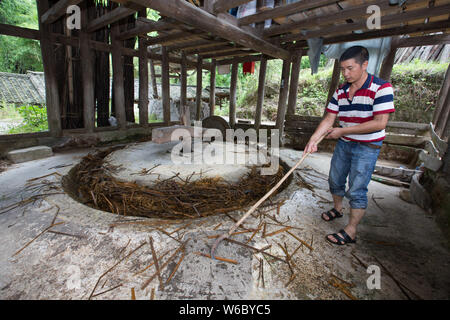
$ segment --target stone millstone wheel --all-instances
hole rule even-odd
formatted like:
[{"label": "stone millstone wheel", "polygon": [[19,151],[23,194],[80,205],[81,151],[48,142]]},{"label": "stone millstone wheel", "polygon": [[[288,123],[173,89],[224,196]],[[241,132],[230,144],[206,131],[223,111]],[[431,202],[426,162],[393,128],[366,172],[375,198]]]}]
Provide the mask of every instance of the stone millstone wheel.
[{"label": "stone millstone wheel", "polygon": [[226,136],[226,130],[231,128],[229,124],[226,120],[219,116],[211,116],[204,119],[203,119],[202,123],[202,127],[204,128],[217,129],[221,131],[222,132],[222,136],[225,140]]}]

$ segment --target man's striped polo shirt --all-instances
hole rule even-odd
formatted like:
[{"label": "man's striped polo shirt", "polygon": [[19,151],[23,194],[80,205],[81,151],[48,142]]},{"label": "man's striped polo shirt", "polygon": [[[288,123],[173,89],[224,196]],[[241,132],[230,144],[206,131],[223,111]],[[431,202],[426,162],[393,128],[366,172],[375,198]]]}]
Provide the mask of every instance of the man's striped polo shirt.
[{"label": "man's striped polo shirt", "polygon": [[[357,90],[352,100],[349,99],[349,88],[351,84],[347,83],[339,87],[334,94],[326,110],[328,112],[338,114],[340,127],[348,127],[360,124],[374,119],[374,115],[394,112],[393,89],[390,83],[368,73],[367,79],[362,87]],[[382,141],[385,137],[385,129],[370,133],[348,135],[341,138],[346,141],[373,142]]]}]

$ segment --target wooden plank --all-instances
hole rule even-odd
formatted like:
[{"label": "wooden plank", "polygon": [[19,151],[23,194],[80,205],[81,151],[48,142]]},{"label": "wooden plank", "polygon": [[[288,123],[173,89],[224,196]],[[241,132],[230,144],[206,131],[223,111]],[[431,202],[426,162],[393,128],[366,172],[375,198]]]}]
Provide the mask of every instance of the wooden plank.
[{"label": "wooden plank", "polygon": [[277,58],[284,59],[290,58],[290,53],[282,48],[271,43],[257,36],[253,33],[246,31],[226,21],[208,13],[204,10],[196,7],[183,0],[130,0],[130,1],[153,9],[159,11],[162,15],[170,17],[192,26],[200,30],[220,36],[220,37],[237,43],[241,45]]},{"label": "wooden plank", "polygon": [[51,7],[44,13],[41,16],[40,21],[44,24],[48,24],[52,23],[56,21],[60,18],[65,15],[69,6],[78,4],[83,1],[81,0],[60,0]]},{"label": "wooden plank", "polygon": [[450,44],[450,35],[448,34],[436,34],[438,35],[416,36],[418,37],[402,38],[400,39],[397,45],[398,48],[406,47],[423,46],[433,45],[444,44]]},{"label": "wooden plank", "polygon": [[[145,39],[139,38],[138,42],[140,55],[139,58],[139,124],[145,127],[148,126],[149,120],[148,108],[149,102],[148,90],[149,84],[149,79],[148,75],[149,71],[149,61],[147,51],[147,47],[145,44]],[[138,12],[139,17],[147,17],[146,9]]]},{"label": "wooden plank", "polygon": [[218,0],[214,2],[213,7],[213,11],[215,14],[224,12],[228,10],[249,2],[253,0]]},{"label": "wooden plank", "polygon": [[258,84],[258,95],[256,107],[255,120],[255,130],[259,130],[260,129],[262,116],[263,106],[265,94],[265,84],[267,65],[267,57],[263,56],[260,63],[259,77]]},{"label": "wooden plank", "polygon": [[174,42],[182,40],[186,41],[189,40],[195,40],[200,39],[202,34],[205,34],[202,32],[200,32],[196,34],[192,32],[181,31],[179,32],[178,32],[161,36],[153,37],[149,37],[147,43],[145,43],[149,46],[158,44],[163,45],[168,45]]},{"label": "wooden plank", "polygon": [[[54,49],[50,39],[50,27],[48,24],[44,25],[41,21],[39,24],[39,30],[41,37],[41,50],[44,72],[46,92],[46,101],[48,122],[50,134],[54,137],[62,136],[62,131],[60,107],[60,97],[59,93],[54,60]],[[38,15],[41,16],[49,9],[48,0],[37,0]]]},{"label": "wooden plank", "polygon": [[280,140],[283,134],[283,130],[286,112],[287,110],[287,106],[286,104],[288,95],[289,85],[289,80],[291,61],[289,60],[284,60],[283,62],[282,75],[280,87],[279,99],[278,106],[276,123],[276,127],[279,131],[280,136]]},{"label": "wooden plank", "polygon": [[93,133],[95,126],[95,91],[94,67],[95,59],[94,54],[89,45],[90,35],[86,29],[86,23],[88,20],[88,12],[87,3],[83,3],[81,14],[82,28],[80,32],[80,59],[84,62],[81,64],[82,74],[83,100],[83,117],[84,127],[88,133]]},{"label": "wooden plank", "polygon": [[[125,18],[135,13],[136,11],[132,9],[122,6],[120,6],[105,14],[93,20],[88,24],[87,29],[88,32],[94,32],[115,22]],[[120,37],[117,38],[120,40]]]},{"label": "wooden plank", "polygon": [[236,96],[237,84],[239,61],[236,59],[233,61],[231,73],[230,92],[230,97],[229,118],[229,123],[231,128],[235,128],[234,127],[236,123],[236,105],[237,101]]},{"label": "wooden plank", "polygon": [[210,112],[209,116],[213,116],[215,112],[216,98],[216,94],[215,96],[216,90],[216,61],[217,60],[213,59],[211,64],[210,79],[210,98],[209,100]]},{"label": "wooden plank", "polygon": [[287,114],[295,114],[297,102],[298,89],[299,77],[300,70],[302,57],[303,54],[304,53],[300,52],[294,55],[293,54],[291,76],[289,94],[287,110]]},{"label": "wooden plank", "polygon": [[440,89],[438,98],[433,115],[432,123],[434,124],[434,129],[439,136],[441,136],[441,134],[437,129],[438,124],[442,118],[443,116],[443,111],[445,107],[445,101],[448,95],[448,93],[450,89],[450,64],[446,72],[443,83],[442,84]]},{"label": "wooden plank", "polygon": [[164,21],[155,21],[141,17],[136,20],[136,27],[130,30],[124,32],[117,38],[120,40],[124,40],[140,35],[144,35],[151,32],[156,31],[162,31],[170,29],[176,29],[175,24]]},{"label": "wooden plank", "polygon": [[36,40],[40,40],[41,36],[41,33],[37,30],[26,28],[10,25],[4,24],[0,24],[0,35],[4,35],[17,37],[31,39]]},{"label": "wooden plank", "polygon": [[115,117],[117,118],[119,129],[126,129],[126,117],[125,106],[124,83],[124,71],[122,59],[122,55],[123,43],[115,38],[120,34],[119,25],[118,23],[114,23],[111,29],[112,53],[113,80],[113,89],[115,112]]},{"label": "wooden plank", "polygon": [[306,0],[302,1],[289,4],[276,7],[272,9],[268,9],[255,14],[240,18],[238,22],[240,26],[252,24],[252,23],[264,21],[268,19],[273,19],[290,15],[298,13],[302,11],[311,9],[335,3],[337,1],[329,0]]},{"label": "wooden plank", "polygon": [[150,59],[149,61],[150,65],[151,78],[151,82],[153,90],[153,98],[155,99],[159,99],[157,82],[156,79],[156,73],[154,64],[153,60]]},{"label": "wooden plank", "polygon": [[[305,33],[289,35],[281,38],[282,42],[304,40],[312,38],[328,36],[328,35],[348,33],[357,30],[369,30],[365,19],[354,23],[348,24],[343,24],[319,29],[319,30],[306,31]],[[381,17],[381,25],[384,26],[402,23],[418,18],[424,18],[450,11],[450,4],[448,4],[432,8],[428,8],[387,15]],[[443,25],[446,22],[436,22]],[[431,24],[422,24],[423,26],[432,25]],[[396,28],[400,30],[401,26]]]},{"label": "wooden plank", "polygon": [[161,67],[162,77],[162,94],[163,106],[164,122],[167,127],[170,121],[170,86],[169,67],[170,69],[169,62],[169,56],[167,51],[165,47],[163,45],[162,50],[162,63]]},{"label": "wooden plank", "polygon": [[202,79],[203,75],[202,74],[202,70],[203,58],[200,56],[198,56],[197,73],[197,77],[196,98],[196,120],[201,122],[202,118]]},{"label": "wooden plank", "polygon": [[387,81],[390,81],[390,79],[395,60],[395,58],[398,46],[397,46],[399,38],[399,36],[398,36],[391,38],[391,47],[388,54],[385,58],[383,62],[379,73],[379,77]]}]

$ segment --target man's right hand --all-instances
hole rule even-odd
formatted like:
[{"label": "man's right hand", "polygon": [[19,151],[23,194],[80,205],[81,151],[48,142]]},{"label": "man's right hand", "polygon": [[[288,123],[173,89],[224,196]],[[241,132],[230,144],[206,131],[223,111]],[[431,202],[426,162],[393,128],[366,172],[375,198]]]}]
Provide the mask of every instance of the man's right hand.
[{"label": "man's right hand", "polygon": [[304,150],[304,153],[312,153],[317,152],[318,149],[317,144],[315,141],[311,141],[311,139],[306,146]]}]

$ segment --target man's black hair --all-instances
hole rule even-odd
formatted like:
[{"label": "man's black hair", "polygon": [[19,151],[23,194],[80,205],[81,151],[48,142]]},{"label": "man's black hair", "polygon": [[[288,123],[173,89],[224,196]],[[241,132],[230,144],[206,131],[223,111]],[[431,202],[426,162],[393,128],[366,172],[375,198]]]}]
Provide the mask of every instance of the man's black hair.
[{"label": "man's black hair", "polygon": [[353,46],[349,48],[340,56],[339,62],[345,61],[353,58],[358,64],[362,65],[364,62],[369,60],[369,53],[367,49],[365,47],[361,46]]}]

